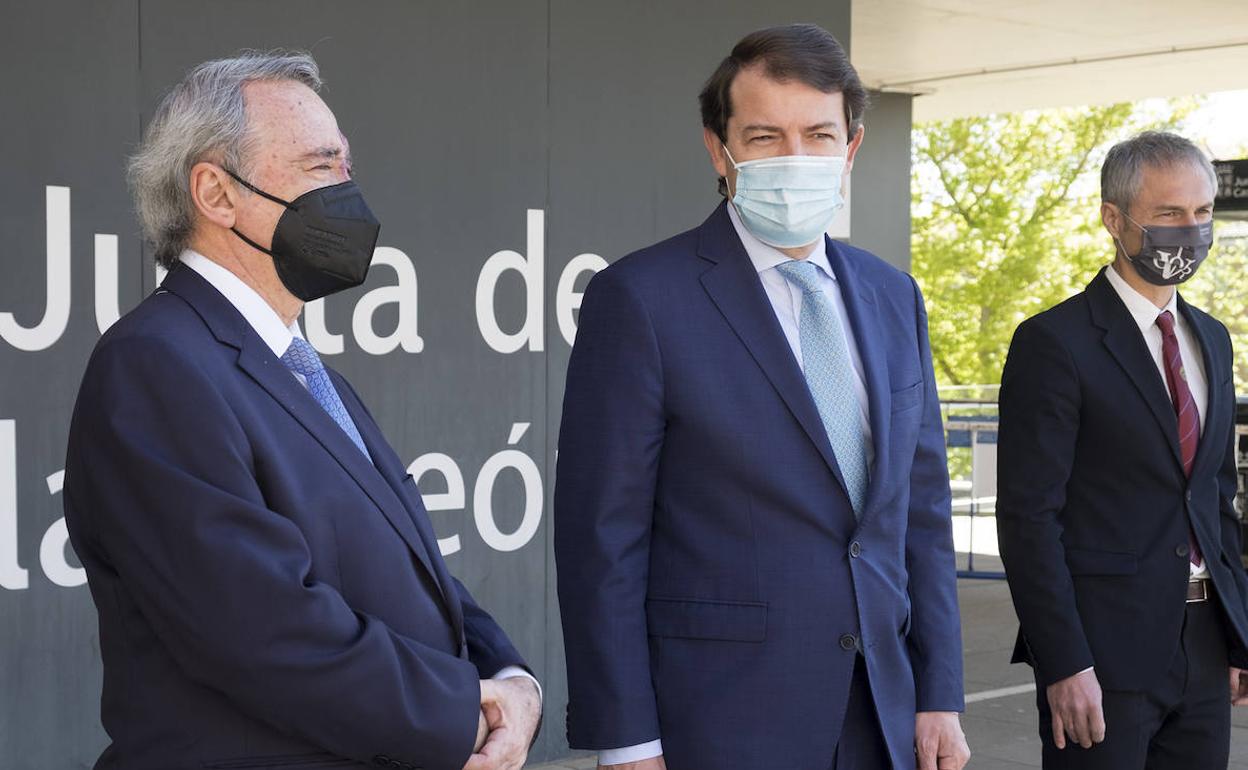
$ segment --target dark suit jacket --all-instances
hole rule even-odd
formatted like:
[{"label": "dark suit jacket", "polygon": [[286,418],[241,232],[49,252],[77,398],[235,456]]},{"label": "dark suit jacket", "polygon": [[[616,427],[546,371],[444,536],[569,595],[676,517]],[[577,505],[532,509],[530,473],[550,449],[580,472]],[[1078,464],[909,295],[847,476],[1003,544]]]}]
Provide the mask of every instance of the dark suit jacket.
[{"label": "dark suit jacket", "polygon": [[87,367],[70,430],[64,502],[72,544],[85,567],[98,611],[104,671],[102,721],[112,740],[96,768],[170,770],[197,768],[386,766],[460,769],[471,752],[479,712],[479,680],[522,660],[502,631],[446,570],[415,484],[350,386],[335,372],[330,375],[377,465],[371,464],[224,297],[194,271],[173,269],[161,288],[103,335]]},{"label": "dark suit jacket", "polygon": [[962,709],[962,661],[943,436],[920,293],[911,278],[864,251],[828,240],[828,256],[841,288],[866,372],[875,458],[862,524],[857,524],[816,406],[754,268],[722,204],[702,226],[624,258],[597,275],[586,290],[568,375],[555,491],[555,548],[570,688],[569,738],[575,748],[617,748],[662,738],[669,768],[827,768],[838,743],[857,646],[863,647],[883,729],[895,763],[912,762],[915,709]]},{"label": "dark suit jacket", "polygon": [[1232,364],[1230,337],[1221,323],[1178,298],[1178,307],[1202,348],[1209,395],[1204,426],[1190,480],[1185,477],[1179,449],[1176,416],[1165,385],[1135,321],[1102,271],[1084,292],[1024,322],[1015,333],[1004,370],[1000,398],[998,525],[1000,546],[1021,628],[1014,660],[1031,662],[1045,686],[1094,665],[1102,687],[1119,690],[1144,690],[1166,671],[1180,641],[1189,571],[1189,524],[1194,530],[1227,617],[1232,660],[1244,666],[1248,621],[1245,610],[1248,582],[1240,565],[1240,531],[1233,507],[1236,490]]}]

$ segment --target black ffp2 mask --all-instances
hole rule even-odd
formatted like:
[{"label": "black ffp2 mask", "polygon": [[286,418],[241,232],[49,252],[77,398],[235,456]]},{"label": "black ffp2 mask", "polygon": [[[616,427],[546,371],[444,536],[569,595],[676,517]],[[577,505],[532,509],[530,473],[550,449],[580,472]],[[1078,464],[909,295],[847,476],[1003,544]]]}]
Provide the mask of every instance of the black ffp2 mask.
[{"label": "black ffp2 mask", "polygon": [[257,188],[227,169],[233,178],[250,190],[284,207],[273,234],[271,248],[266,249],[234,228],[232,232],[247,244],[273,258],[278,276],[286,288],[299,299],[309,302],[362,284],[366,278],[381,225],[369,208],[355,181],[350,181],[311,190],[288,202]]}]

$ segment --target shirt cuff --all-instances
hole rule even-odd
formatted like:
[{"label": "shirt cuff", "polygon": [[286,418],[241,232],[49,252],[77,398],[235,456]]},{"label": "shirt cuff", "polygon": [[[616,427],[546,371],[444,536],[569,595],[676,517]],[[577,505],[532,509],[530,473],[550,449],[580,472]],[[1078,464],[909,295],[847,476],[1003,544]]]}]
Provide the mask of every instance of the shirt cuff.
[{"label": "shirt cuff", "polygon": [[603,750],[599,752],[598,759],[599,765],[617,765],[643,761],[663,755],[661,740],[657,739],[647,743],[621,748]]},{"label": "shirt cuff", "polygon": [[542,687],[536,678],[520,666],[511,665],[505,667],[490,678],[496,680],[500,680],[521,677],[531,680],[537,688],[539,693],[539,701],[544,701],[544,697]]}]

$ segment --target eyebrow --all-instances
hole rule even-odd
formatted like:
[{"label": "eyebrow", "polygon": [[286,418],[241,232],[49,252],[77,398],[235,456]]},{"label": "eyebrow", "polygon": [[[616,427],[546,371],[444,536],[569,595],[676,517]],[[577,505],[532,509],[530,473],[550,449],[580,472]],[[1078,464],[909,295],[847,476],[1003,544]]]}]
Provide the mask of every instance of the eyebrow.
[{"label": "eyebrow", "polygon": [[[1159,212],[1176,211],[1180,212],[1188,210],[1186,206],[1174,204],[1160,204],[1153,208],[1153,212]],[[1214,205],[1214,201],[1209,201],[1200,204],[1195,208],[1212,208]]]},{"label": "eyebrow", "polygon": [[[761,124],[751,124],[742,128],[743,132],[760,131],[780,133],[783,129],[777,126]],[[835,122],[825,121],[808,127],[804,130],[811,131],[826,130],[830,129],[837,130],[840,128]]]},{"label": "eyebrow", "polygon": [[[304,153],[297,158],[297,162],[302,162],[311,160],[328,159],[336,159],[343,156],[343,151],[342,147],[327,146],[319,147]],[[350,156],[346,155],[346,161],[350,164]]]}]

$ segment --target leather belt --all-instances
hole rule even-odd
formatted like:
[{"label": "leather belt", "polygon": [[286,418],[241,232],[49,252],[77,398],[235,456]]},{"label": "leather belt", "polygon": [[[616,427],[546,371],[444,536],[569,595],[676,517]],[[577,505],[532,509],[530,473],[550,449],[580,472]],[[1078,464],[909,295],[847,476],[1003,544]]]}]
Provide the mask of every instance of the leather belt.
[{"label": "leather belt", "polygon": [[1208,601],[1210,598],[1209,579],[1190,579],[1187,585],[1186,602],[1191,603]]}]

